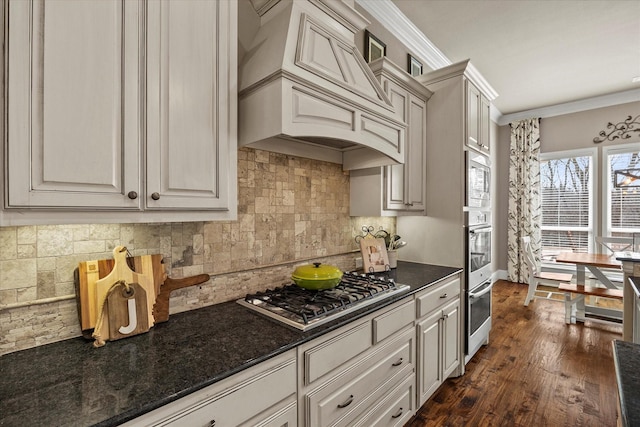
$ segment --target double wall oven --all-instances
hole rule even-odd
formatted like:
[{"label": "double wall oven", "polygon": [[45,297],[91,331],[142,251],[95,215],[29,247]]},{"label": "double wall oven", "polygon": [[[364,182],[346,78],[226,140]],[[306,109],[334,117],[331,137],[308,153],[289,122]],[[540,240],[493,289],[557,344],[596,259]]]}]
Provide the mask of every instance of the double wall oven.
[{"label": "double wall oven", "polygon": [[492,285],[491,254],[492,224],[490,208],[491,199],[490,194],[490,163],[488,158],[482,155],[466,151],[466,196],[465,219],[466,250],[465,271],[466,327],[465,354],[465,364],[469,361],[482,345],[488,343],[491,326],[491,309]]}]

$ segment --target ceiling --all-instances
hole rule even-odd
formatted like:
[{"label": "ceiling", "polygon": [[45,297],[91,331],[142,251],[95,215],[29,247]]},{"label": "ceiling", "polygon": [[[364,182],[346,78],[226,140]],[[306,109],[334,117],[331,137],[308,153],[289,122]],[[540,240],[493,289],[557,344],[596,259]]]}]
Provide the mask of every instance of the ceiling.
[{"label": "ceiling", "polygon": [[499,95],[492,103],[502,115],[512,114],[620,92],[631,91],[632,99],[640,100],[640,82],[633,83],[632,79],[640,75],[640,0],[611,1],[585,0],[576,1],[516,0],[391,0],[452,63],[469,59]]}]

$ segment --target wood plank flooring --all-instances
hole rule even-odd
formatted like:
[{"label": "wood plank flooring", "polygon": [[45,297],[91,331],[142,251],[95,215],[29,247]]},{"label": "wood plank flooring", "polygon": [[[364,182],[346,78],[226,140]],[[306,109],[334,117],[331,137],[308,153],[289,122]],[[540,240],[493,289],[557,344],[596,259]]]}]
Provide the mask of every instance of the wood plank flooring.
[{"label": "wood plank flooring", "polygon": [[489,345],[482,348],[467,365],[465,376],[447,380],[405,427],[450,426],[487,426],[566,427],[585,426],[604,427],[616,425],[617,393],[611,341],[622,338],[621,324],[606,324],[587,320],[586,324],[568,325],[564,324],[564,306],[560,301],[536,299],[525,308],[523,304],[527,291],[527,285],[498,280],[494,286],[492,328]]}]

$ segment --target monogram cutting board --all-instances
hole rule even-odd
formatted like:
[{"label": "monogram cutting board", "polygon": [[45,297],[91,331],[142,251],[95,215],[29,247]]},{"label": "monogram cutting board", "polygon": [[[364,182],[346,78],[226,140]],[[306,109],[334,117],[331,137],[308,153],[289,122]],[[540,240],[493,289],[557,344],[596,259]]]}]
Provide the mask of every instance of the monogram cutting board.
[{"label": "monogram cutting board", "polygon": [[[103,259],[81,262],[75,272],[76,293],[80,323],[83,335],[87,338],[91,338],[91,331],[95,326],[98,314],[97,287],[97,282],[106,277],[113,271],[116,259]],[[129,268],[135,272],[151,277],[153,282],[152,291],[147,293],[147,306],[152,307],[166,276],[161,254],[140,256],[126,257],[125,261]],[[147,317],[152,310],[148,308]]]}]

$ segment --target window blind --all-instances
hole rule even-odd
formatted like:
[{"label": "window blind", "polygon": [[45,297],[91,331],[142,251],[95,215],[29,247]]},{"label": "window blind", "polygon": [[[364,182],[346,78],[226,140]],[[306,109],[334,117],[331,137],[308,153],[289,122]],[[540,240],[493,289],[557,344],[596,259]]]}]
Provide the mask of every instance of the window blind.
[{"label": "window blind", "polygon": [[545,160],[540,162],[541,181],[542,229],[542,250],[543,259],[551,259],[558,253],[563,251],[586,252],[589,246],[589,232],[591,228],[591,216],[590,212],[591,194],[591,156],[586,156],[573,157]]},{"label": "window blind", "polygon": [[610,209],[609,222],[609,229],[613,232],[617,231],[630,233],[635,232],[640,232],[640,187],[615,188],[614,170],[638,168],[640,165],[640,153],[636,151],[631,152],[612,154],[608,156],[610,172],[610,179],[608,183],[608,189]]}]

